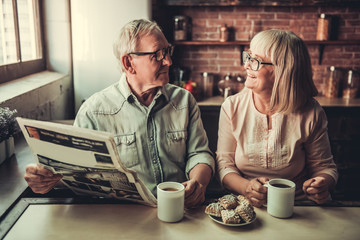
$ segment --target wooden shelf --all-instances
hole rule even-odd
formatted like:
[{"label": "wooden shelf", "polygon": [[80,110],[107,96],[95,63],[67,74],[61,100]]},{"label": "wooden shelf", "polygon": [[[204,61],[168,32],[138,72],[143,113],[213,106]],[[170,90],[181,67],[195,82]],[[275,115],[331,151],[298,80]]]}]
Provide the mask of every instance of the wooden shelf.
[{"label": "wooden shelf", "polygon": [[[175,40],[174,45],[188,45],[192,46],[201,45],[242,45],[247,46],[251,43],[250,42],[245,40],[243,41],[229,41],[225,42],[215,41],[176,41]],[[318,45],[316,44],[323,45],[360,45],[360,40],[334,40],[329,41],[309,40],[308,40],[303,41],[307,44],[312,45]]]},{"label": "wooden shelf", "polygon": [[229,41],[225,42],[215,41],[176,41],[175,40],[174,45],[187,45],[192,46],[197,45],[199,46],[204,45],[245,45],[243,46],[249,45],[250,41]]},{"label": "wooden shelf", "polygon": [[[175,41],[173,44],[176,46],[235,46],[240,46],[240,51],[242,52],[243,51],[245,46],[249,46],[250,42],[251,41],[247,41],[243,40],[245,41],[229,41],[225,42],[215,41]],[[360,45],[360,40],[331,40],[327,41],[311,40],[304,40],[305,44],[310,45],[318,45],[319,47],[319,65],[321,65],[323,52],[324,51],[324,47],[328,45]]]},{"label": "wooden shelf", "polygon": [[316,0],[318,1],[310,0],[291,0],[293,1],[285,0],[258,0],[254,1],[244,0],[234,0],[230,1],[216,0],[163,0],[163,4],[166,6],[177,7],[205,7],[203,6],[212,7],[219,7],[234,6],[247,7],[249,6],[262,7],[317,7],[323,6],[330,7],[328,6],[337,7],[344,7],[348,6],[353,7],[360,6],[358,0]]}]

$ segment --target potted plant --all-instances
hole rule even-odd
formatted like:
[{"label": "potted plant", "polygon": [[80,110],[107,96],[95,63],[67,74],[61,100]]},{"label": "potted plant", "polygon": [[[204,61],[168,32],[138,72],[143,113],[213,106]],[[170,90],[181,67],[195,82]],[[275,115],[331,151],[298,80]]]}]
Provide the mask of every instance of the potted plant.
[{"label": "potted plant", "polygon": [[13,137],[19,130],[14,114],[18,112],[15,110],[11,110],[7,107],[2,108],[1,106],[0,108],[0,164],[6,159],[10,157],[14,154],[14,139]]}]

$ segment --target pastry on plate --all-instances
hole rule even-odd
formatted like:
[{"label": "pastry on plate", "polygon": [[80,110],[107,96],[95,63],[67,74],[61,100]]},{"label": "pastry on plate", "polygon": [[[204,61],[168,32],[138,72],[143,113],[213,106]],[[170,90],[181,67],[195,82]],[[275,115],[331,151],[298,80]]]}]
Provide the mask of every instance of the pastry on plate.
[{"label": "pastry on plate", "polygon": [[240,203],[235,209],[235,212],[246,222],[251,222],[252,218],[253,219],[255,212],[254,214],[254,210],[252,206],[245,202],[242,202],[244,203]]},{"label": "pastry on plate", "polygon": [[211,203],[205,208],[205,212],[206,214],[211,215],[217,217],[221,217],[221,210],[224,210],[223,206],[218,202],[214,202],[216,203]]},{"label": "pastry on plate", "polygon": [[253,207],[249,200],[245,197],[243,195],[239,195],[237,196],[238,204],[239,205],[244,205],[242,206],[246,207],[244,206],[249,207],[253,209]]},{"label": "pastry on plate", "polygon": [[237,212],[236,212],[232,209],[228,210],[223,210],[221,211],[221,215],[222,221],[226,224],[238,224],[242,222],[241,218],[238,214]]},{"label": "pastry on plate", "polygon": [[224,196],[218,199],[220,204],[226,209],[232,209],[237,208],[235,207],[239,204],[238,203],[236,196],[229,194],[228,195],[224,195]]}]

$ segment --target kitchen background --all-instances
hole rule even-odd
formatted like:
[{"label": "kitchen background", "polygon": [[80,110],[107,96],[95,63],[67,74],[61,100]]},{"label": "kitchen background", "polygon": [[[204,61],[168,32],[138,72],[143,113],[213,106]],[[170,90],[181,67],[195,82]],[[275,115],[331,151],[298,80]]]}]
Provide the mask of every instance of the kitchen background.
[{"label": "kitchen background", "polygon": [[[324,94],[328,85],[327,80],[330,74],[330,66],[334,66],[340,70],[339,77],[342,83],[346,83],[348,70],[355,70],[353,77],[356,82],[358,77],[357,72],[360,66],[360,1],[294,1],[210,1],[197,1],[153,0],[152,14],[154,19],[161,25],[169,41],[173,42],[174,16],[187,16],[191,21],[191,33],[186,43],[175,42],[174,66],[186,70],[188,74],[185,79],[201,82],[201,72],[214,73],[215,83],[228,74],[244,76],[244,69],[241,65],[241,50],[249,48],[247,43],[255,33],[267,29],[275,28],[284,29],[292,31],[306,41],[312,61],[314,80],[320,96]],[[318,18],[322,12],[331,17],[331,31],[329,41],[319,42],[315,41],[317,36]],[[220,28],[226,24],[229,30],[229,43],[213,43],[220,40]],[[217,94],[215,85],[213,94]],[[202,41],[212,41],[206,43]]]},{"label": "kitchen background", "polygon": [[[332,65],[342,70],[343,74],[339,79],[344,83],[347,79],[347,70],[354,70],[354,80],[359,78],[356,72],[360,70],[360,0],[279,0],[275,1],[259,0],[134,0],[130,1],[120,0],[41,0],[41,5],[43,22],[44,42],[46,66],[44,71],[5,83],[0,84],[0,107],[9,107],[18,111],[18,116],[41,120],[54,120],[73,119],[82,102],[94,93],[119,80],[120,75],[112,50],[112,41],[122,25],[135,18],[143,18],[154,19],[159,23],[170,43],[176,45],[173,61],[172,71],[179,68],[187,70],[183,80],[193,80],[199,83],[203,72],[215,75],[214,94],[218,94],[216,86],[216,82],[224,78],[227,73],[244,76],[244,70],[240,63],[240,51],[248,48],[249,40],[254,33],[268,28],[278,28],[291,30],[303,38],[307,44],[312,60],[315,84],[322,96],[328,86],[329,70]],[[359,200],[360,196],[359,176],[360,166],[358,150],[360,143],[360,122],[359,100],[347,102],[340,99],[332,99],[336,104],[323,106],[328,118],[329,136],[333,154],[340,173],[335,199]],[[218,122],[221,97],[216,105],[199,103],[204,126],[207,132],[211,150],[216,151]],[[173,32],[174,16],[189,16],[192,22],[191,35],[188,41],[174,41]],[[321,13],[330,15],[333,21],[331,25],[332,34],[329,41],[316,41],[318,18]],[[230,39],[226,42],[220,42],[220,29],[225,23],[230,30]]]}]

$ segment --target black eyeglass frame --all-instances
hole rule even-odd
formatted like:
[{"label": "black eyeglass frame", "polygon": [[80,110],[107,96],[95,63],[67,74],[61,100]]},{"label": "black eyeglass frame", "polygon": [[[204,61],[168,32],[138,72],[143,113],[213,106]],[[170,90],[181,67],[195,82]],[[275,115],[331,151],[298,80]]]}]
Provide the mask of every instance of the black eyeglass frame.
[{"label": "black eyeglass frame", "polygon": [[[155,56],[155,60],[158,62],[162,61],[166,56],[168,53],[170,57],[173,55],[174,49],[175,47],[173,45],[169,45],[168,47],[160,49],[156,51],[152,52],[135,52],[129,53],[127,54],[132,54],[140,56],[149,55],[153,55]],[[157,59],[157,55],[159,51],[164,51],[161,59]]]},{"label": "black eyeglass frame", "polygon": [[258,71],[259,69],[261,64],[266,65],[273,65],[273,63],[267,62],[263,62],[257,59],[250,56],[248,52],[244,51],[243,50],[242,57],[243,63],[245,66],[246,62],[247,62],[251,60],[254,60],[258,62],[257,68],[255,69],[253,69],[251,64],[249,64],[250,68],[254,71]]}]

